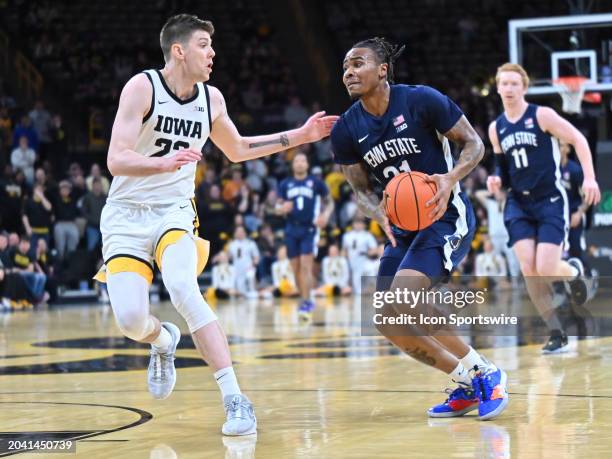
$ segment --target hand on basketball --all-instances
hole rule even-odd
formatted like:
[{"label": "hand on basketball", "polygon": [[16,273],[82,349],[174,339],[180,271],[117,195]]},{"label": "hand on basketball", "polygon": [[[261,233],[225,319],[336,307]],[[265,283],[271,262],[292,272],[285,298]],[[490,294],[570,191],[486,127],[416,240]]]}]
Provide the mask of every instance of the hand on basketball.
[{"label": "hand on basketball", "polygon": [[426,182],[435,183],[437,188],[436,194],[426,203],[426,207],[434,206],[429,215],[432,221],[437,221],[442,217],[446,211],[448,201],[455,183],[453,179],[446,174],[435,174],[426,177]]},{"label": "hand on basketball", "polygon": [[300,129],[304,133],[306,143],[318,141],[330,135],[332,127],[339,117],[334,115],[324,116],[326,112],[322,111],[314,114],[310,117]]},{"label": "hand on basketball", "polygon": [[162,172],[174,172],[183,166],[192,162],[196,162],[200,161],[202,157],[202,153],[198,151],[194,150],[186,149],[182,149],[177,151],[176,155],[171,155],[160,158],[162,161]]},{"label": "hand on basketball", "polygon": [[582,189],[584,196],[584,202],[589,206],[599,203],[601,199],[601,195],[599,187],[596,180],[593,178],[585,178],[582,185]]},{"label": "hand on basketball", "polygon": [[487,177],[487,188],[490,193],[496,195],[501,189],[502,184],[501,179],[499,176],[493,176],[493,175]]}]

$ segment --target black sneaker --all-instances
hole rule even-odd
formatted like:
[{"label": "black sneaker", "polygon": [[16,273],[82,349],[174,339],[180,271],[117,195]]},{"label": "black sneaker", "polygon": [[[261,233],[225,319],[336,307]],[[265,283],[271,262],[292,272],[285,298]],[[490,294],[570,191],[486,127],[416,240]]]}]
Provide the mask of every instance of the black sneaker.
[{"label": "black sneaker", "polygon": [[542,349],[542,354],[549,354],[565,352],[568,346],[568,338],[565,332],[558,330],[553,330],[550,337],[548,341]]},{"label": "black sneaker", "polygon": [[572,280],[566,282],[570,301],[573,306],[581,306],[587,301],[589,292],[588,287],[585,281],[585,276],[584,267],[580,259],[576,258],[571,258],[567,260],[569,264],[577,269],[579,274]]}]

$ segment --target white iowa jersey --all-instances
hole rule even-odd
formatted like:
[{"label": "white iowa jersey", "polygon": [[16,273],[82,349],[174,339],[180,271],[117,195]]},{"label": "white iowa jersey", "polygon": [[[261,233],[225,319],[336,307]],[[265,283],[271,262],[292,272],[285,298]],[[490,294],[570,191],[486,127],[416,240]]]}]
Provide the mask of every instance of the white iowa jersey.
[{"label": "white iowa jersey", "polygon": [[[144,72],[151,82],[153,89],[151,108],[143,120],[134,151],[148,157],[157,157],[174,155],[180,149],[189,149],[201,151],[209,136],[211,127],[210,105],[208,88],[202,83],[197,83],[194,95],[186,100],[181,100],[173,94],[166,84],[159,70],[148,70]],[[189,163],[175,172],[156,174],[144,177],[114,176],[108,198],[110,202],[134,202],[158,205],[170,204],[193,198],[196,163]]]}]

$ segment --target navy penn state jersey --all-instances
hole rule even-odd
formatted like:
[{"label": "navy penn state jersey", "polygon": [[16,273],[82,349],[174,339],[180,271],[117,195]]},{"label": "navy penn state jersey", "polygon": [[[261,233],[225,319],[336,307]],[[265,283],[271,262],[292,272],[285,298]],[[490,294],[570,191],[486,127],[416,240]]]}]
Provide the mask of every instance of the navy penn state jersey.
[{"label": "navy penn state jersey", "polygon": [[293,208],[287,217],[287,226],[312,226],[320,213],[321,203],[321,198],[325,198],[329,193],[327,185],[321,180],[309,174],[305,179],[299,180],[293,177],[289,177],[280,182],[278,194],[282,199],[293,203]]},{"label": "navy penn state jersey", "polygon": [[[451,99],[429,86],[396,84],[390,86],[389,104],[384,116],[378,117],[367,112],[358,100],[338,119],[331,132],[331,139],[335,163],[347,165],[363,162],[384,187],[395,176],[403,172],[418,171],[429,175],[448,173],[454,166],[449,140],[442,135],[453,127],[464,114]],[[444,218],[454,220],[459,215],[465,215],[465,206],[460,196],[461,189],[458,182],[454,189]],[[399,235],[408,233],[394,227],[394,232]]]},{"label": "navy penn state jersey", "polygon": [[461,117],[463,113],[451,99],[429,86],[398,85],[390,85],[389,104],[386,113],[380,117],[372,115],[365,110],[359,101],[355,102],[340,118],[333,127],[331,134],[331,140],[336,163],[348,165],[363,161],[368,167],[379,182],[384,186],[395,176],[402,172],[419,171],[430,175],[448,173],[454,165],[448,141],[442,134],[451,129]]},{"label": "navy penn state jersey", "polygon": [[578,163],[572,160],[568,160],[564,166],[561,166],[561,179],[563,187],[566,189],[569,203],[569,209],[571,213],[575,212],[582,203],[581,187],[584,179],[582,168]]},{"label": "navy penn state jersey", "polygon": [[496,120],[496,131],[501,149],[507,160],[510,182],[510,188],[515,192],[534,192],[538,195],[543,196],[555,193],[561,189],[560,176],[560,153],[557,139],[542,130],[538,123],[536,115],[538,105],[530,104],[521,118],[514,123],[510,122],[503,112]]}]

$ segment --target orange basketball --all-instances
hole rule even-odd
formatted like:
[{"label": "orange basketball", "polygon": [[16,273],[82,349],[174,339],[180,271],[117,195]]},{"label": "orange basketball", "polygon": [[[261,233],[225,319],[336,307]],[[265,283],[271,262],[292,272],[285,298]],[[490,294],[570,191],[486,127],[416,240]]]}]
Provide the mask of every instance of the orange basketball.
[{"label": "orange basketball", "polygon": [[435,195],[437,188],[435,183],[426,182],[426,174],[419,172],[407,172],[395,176],[387,185],[384,192],[385,208],[388,217],[391,223],[400,228],[411,231],[417,231],[426,228],[434,222],[429,218],[429,214],[434,207],[425,208],[425,204]]}]

